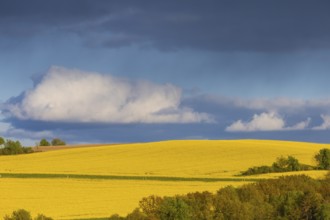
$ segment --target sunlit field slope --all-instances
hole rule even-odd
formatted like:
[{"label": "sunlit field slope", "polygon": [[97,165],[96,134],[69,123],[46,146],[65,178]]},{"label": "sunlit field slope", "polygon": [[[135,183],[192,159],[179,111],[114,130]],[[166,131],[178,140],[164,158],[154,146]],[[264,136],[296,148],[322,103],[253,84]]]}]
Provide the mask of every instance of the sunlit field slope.
[{"label": "sunlit field slope", "polygon": [[39,213],[43,213],[56,219],[82,219],[91,218],[108,217],[115,213],[125,215],[138,206],[138,202],[144,197],[154,194],[160,196],[172,196],[178,194],[183,194],[191,192],[207,190],[211,192],[215,192],[222,187],[230,185],[236,186],[244,184],[241,182],[191,182],[151,181],[121,180],[99,180],[77,179],[14,179],[2,178],[0,181],[0,187],[1,191],[0,196],[1,202],[0,215],[0,219],[5,215],[13,211],[23,207],[29,210],[34,217]]},{"label": "sunlit field slope", "polygon": [[44,173],[73,174],[109,175],[130,176],[165,176],[188,177],[228,177],[236,175],[250,167],[262,165],[271,165],[278,156],[284,156],[291,155],[295,157],[302,163],[313,165],[313,156],[322,148],[328,147],[330,145],[309,143],[278,141],[238,140],[231,141],[170,141],[151,143],[129,144],[115,145],[52,151],[25,155],[0,157],[0,173]]}]

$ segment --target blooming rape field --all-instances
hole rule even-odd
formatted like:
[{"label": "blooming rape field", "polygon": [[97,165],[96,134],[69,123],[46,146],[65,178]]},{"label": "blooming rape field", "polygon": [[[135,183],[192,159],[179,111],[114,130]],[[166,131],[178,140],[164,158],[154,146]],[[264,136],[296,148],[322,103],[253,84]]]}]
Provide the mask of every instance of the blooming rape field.
[{"label": "blooming rape field", "polygon": [[[231,141],[169,141],[149,143],[126,144],[70,149],[14,156],[0,156],[0,187],[1,191],[0,198],[1,203],[0,216],[7,214],[18,208],[24,208],[32,212],[32,214],[43,213],[58,219],[82,219],[92,217],[107,217],[114,213],[125,214],[131,211],[142,197],[153,194],[162,196],[167,195],[183,194],[191,192],[208,190],[214,192],[218,189],[227,185],[238,186],[250,181],[250,177],[242,182],[245,178],[236,176],[242,171],[252,166],[271,165],[277,157],[291,155],[297,158],[301,163],[313,165],[313,157],[321,148],[329,148],[329,145],[321,144],[279,141],[239,140]],[[314,177],[321,177],[326,173],[322,171],[307,171],[299,173],[306,173]],[[273,178],[282,174],[268,174],[260,175],[251,178]],[[8,179],[9,174],[14,175]]]},{"label": "blooming rape field", "polygon": [[138,206],[138,201],[143,197],[153,194],[161,196],[167,196],[191,192],[208,190],[214,192],[220,188],[229,185],[239,186],[244,182],[188,182],[150,181],[128,180],[102,180],[68,179],[18,179],[6,178],[0,180],[0,185],[1,191],[0,198],[1,202],[0,217],[13,211],[23,207],[29,210],[34,217],[39,213],[43,213],[56,219],[78,219],[104,217],[108,217],[112,214],[117,213],[124,215],[131,211]]},{"label": "blooming rape field", "polygon": [[291,155],[295,157],[302,163],[309,164],[313,164],[313,156],[321,149],[328,145],[321,144],[277,141],[235,140],[231,141],[170,141],[151,143],[129,144],[104,146],[53,151],[33,154],[1,157],[0,162],[0,173],[53,173],[86,174],[153,176],[207,177],[217,177],[232,176],[249,167],[270,164],[279,156]]}]

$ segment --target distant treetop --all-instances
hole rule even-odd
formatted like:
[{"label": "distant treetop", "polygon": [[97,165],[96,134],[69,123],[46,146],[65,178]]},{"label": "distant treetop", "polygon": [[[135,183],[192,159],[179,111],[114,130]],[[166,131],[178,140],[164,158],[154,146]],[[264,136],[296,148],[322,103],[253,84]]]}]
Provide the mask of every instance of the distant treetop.
[{"label": "distant treetop", "polygon": [[48,142],[46,139],[42,139],[39,144],[39,146],[50,146],[49,140]]},{"label": "distant treetop", "polygon": [[51,142],[52,146],[59,146],[66,145],[66,142],[58,138],[54,138]]}]

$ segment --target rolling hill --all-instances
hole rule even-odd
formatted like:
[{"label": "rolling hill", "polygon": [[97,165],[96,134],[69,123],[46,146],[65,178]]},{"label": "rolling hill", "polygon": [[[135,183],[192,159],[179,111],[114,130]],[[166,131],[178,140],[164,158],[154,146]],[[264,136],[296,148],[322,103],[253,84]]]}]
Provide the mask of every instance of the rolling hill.
[{"label": "rolling hill", "polygon": [[[301,163],[314,165],[313,157],[321,148],[330,148],[330,145],[309,143],[263,140],[197,140],[183,140],[181,141],[168,141],[149,143],[141,143],[73,148],[65,148],[61,150],[41,152],[32,154],[0,157],[0,184],[1,192],[0,199],[3,203],[0,210],[0,217],[11,212],[15,209],[25,208],[36,214],[43,213],[58,219],[84,219],[94,217],[107,217],[114,213],[125,214],[131,211],[142,197],[154,194],[162,196],[188,193],[189,192],[207,190],[213,192],[222,187],[229,185],[239,186],[256,178],[272,178],[281,174],[270,174],[253,177],[238,177],[241,171],[253,166],[271,165],[277,157],[291,155],[297,158]],[[298,173],[306,173],[312,176],[319,177],[326,173],[323,171],[308,171]]]},{"label": "rolling hill", "polygon": [[302,163],[313,165],[313,156],[322,148],[329,146],[324,144],[278,141],[239,140],[219,141],[202,141],[169,141],[149,143],[125,144],[117,145],[101,146],[53,151],[24,155],[1,157],[0,162],[0,173],[43,173],[76,174],[136,176],[164,176],[187,177],[225,177],[232,176],[252,166],[269,165],[279,156],[284,156],[291,155],[295,157]]}]

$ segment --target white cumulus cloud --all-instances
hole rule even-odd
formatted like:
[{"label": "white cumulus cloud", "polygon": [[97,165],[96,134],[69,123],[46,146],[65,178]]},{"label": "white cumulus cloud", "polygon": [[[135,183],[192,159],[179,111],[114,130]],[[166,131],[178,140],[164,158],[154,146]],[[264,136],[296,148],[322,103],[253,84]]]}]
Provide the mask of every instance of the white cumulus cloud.
[{"label": "white cumulus cloud", "polygon": [[51,67],[43,78],[32,90],[26,91],[21,101],[17,103],[8,103],[6,109],[15,117],[21,119],[40,120],[45,121],[110,123],[185,123],[212,122],[211,115],[196,112],[191,109],[180,106],[181,98],[181,89],[170,84],[161,85],[146,81],[130,81],[130,80],[97,73],[85,72],[75,69],[68,69],[61,67]]},{"label": "white cumulus cloud", "polygon": [[263,131],[280,130],[284,127],[285,123],[283,119],[276,114],[274,113],[263,113],[259,114],[255,114],[252,119],[252,120],[248,122],[244,122],[241,120],[239,120],[235,122],[226,128],[226,131]]},{"label": "white cumulus cloud", "polygon": [[285,121],[281,116],[274,112],[266,112],[259,114],[255,114],[251,120],[246,122],[239,120],[233,123],[224,130],[231,132],[236,132],[240,131],[242,132],[263,131],[271,131],[292,130],[302,130],[308,127],[309,123],[310,123],[311,119],[309,118],[306,120],[289,127],[286,126],[286,122]]}]

